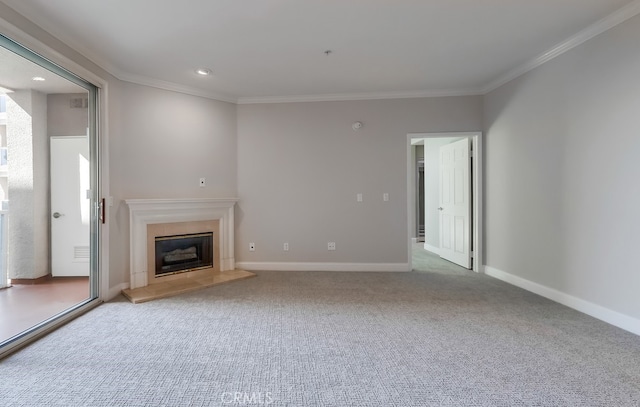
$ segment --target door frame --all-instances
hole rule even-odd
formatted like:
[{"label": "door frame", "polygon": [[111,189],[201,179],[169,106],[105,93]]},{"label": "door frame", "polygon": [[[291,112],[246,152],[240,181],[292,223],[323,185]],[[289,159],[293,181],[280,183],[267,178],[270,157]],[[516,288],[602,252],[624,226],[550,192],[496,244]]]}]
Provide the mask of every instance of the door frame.
[{"label": "door frame", "polygon": [[408,133],[406,142],[407,172],[407,226],[408,260],[409,272],[413,269],[412,253],[413,229],[412,220],[409,214],[416,210],[413,207],[415,204],[412,193],[415,188],[415,183],[412,179],[412,175],[414,171],[414,159],[412,153],[412,139],[437,138],[461,138],[466,137],[470,138],[473,152],[472,167],[472,177],[471,181],[472,187],[472,214],[473,218],[472,223],[473,231],[472,235],[473,251],[473,266],[472,270],[478,273],[482,273],[484,261],[483,256],[483,221],[482,217],[483,187],[483,133],[479,132],[451,132],[429,133]]}]

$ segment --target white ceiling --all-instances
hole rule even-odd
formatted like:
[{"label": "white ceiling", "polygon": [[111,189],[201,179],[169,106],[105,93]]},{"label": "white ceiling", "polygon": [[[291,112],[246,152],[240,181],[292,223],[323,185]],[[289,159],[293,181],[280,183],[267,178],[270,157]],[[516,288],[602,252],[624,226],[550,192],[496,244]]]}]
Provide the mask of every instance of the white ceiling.
[{"label": "white ceiling", "polygon": [[[263,0],[120,0],[98,1],[76,0],[1,0],[120,79],[231,101],[306,100],[469,94],[483,93],[560,51],[638,12],[639,0]],[[194,72],[197,67],[208,67],[214,72],[209,78],[198,77]]]},{"label": "white ceiling", "polygon": [[[10,51],[0,47],[0,94],[20,90],[32,89],[46,94],[59,93],[87,93],[87,90],[22,57],[17,55]],[[33,77],[42,77],[45,81],[33,81]]]}]

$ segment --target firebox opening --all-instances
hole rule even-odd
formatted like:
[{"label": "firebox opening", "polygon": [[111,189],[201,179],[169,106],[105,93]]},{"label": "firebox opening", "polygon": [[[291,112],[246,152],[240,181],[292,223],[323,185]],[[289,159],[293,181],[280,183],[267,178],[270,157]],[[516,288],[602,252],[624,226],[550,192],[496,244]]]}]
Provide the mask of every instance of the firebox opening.
[{"label": "firebox opening", "polygon": [[213,232],[203,233],[155,237],[155,275],[160,276],[169,275],[189,271],[213,267]]}]

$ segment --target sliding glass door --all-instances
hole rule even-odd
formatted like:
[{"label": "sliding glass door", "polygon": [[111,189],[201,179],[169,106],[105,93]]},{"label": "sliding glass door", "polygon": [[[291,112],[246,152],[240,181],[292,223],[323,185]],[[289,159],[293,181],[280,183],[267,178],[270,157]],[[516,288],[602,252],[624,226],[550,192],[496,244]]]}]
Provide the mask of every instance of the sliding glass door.
[{"label": "sliding glass door", "polygon": [[100,221],[97,126],[97,100],[98,90],[95,86],[5,37],[0,35],[0,357],[3,351],[45,331],[98,299],[98,244]]}]

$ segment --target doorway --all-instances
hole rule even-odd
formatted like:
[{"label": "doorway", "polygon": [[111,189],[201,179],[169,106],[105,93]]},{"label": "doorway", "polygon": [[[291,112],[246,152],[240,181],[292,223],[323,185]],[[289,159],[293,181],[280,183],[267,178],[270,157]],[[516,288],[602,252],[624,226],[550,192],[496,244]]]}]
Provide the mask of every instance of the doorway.
[{"label": "doorway", "polygon": [[[482,272],[482,221],[481,217],[482,187],[482,132],[453,133],[411,133],[407,135],[407,154],[408,216],[408,256],[411,270],[414,269],[414,260],[420,268],[427,264],[442,269],[448,268],[442,257],[463,265],[476,272]],[[443,203],[443,196],[447,194],[447,183],[442,179],[451,180],[450,186],[463,185],[460,168],[447,167],[443,171],[439,170],[447,155],[468,160],[469,168],[465,169],[468,183],[465,188],[457,188],[461,192],[458,196],[468,195],[468,225],[465,225],[465,218],[460,216],[460,208],[455,208],[454,214],[452,205]],[[418,188],[419,162],[424,162],[424,189]],[[424,204],[424,237],[419,235],[419,212]],[[466,153],[463,146],[468,143],[468,157],[464,157],[459,153]],[[460,260],[458,251],[464,254],[461,263]],[[418,195],[424,190],[424,200]],[[464,262],[464,256],[468,256],[468,263]],[[421,255],[414,258],[414,254]]]},{"label": "doorway", "polygon": [[[0,313],[0,358],[98,303],[99,195],[97,116],[98,87],[0,34]],[[60,154],[54,152],[58,139],[74,136],[76,151],[60,160]],[[58,209],[55,196],[66,198],[64,209]],[[56,261],[61,255],[71,261],[58,267]],[[68,171],[62,174],[58,170],[66,167]],[[74,230],[71,224],[83,226]],[[65,220],[61,229],[58,220]]]}]

